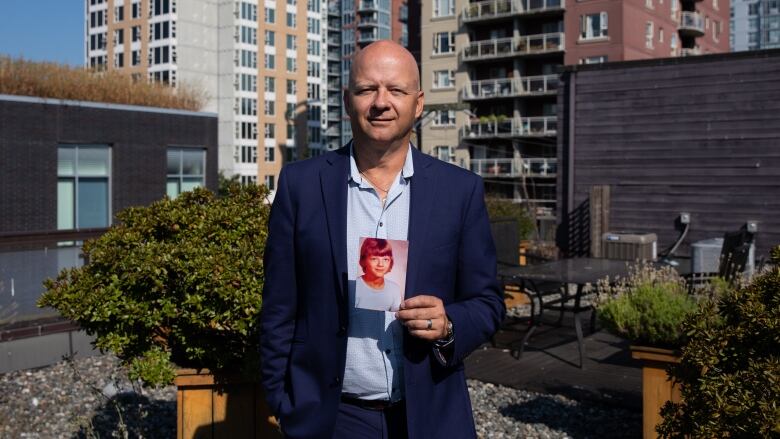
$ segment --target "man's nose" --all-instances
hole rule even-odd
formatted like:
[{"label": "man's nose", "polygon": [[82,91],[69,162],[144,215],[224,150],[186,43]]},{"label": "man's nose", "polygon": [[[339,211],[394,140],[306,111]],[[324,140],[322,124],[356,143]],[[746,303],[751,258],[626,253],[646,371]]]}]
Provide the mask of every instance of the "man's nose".
[{"label": "man's nose", "polygon": [[384,88],[379,88],[377,91],[376,96],[373,102],[373,107],[378,110],[385,110],[389,107],[388,94],[389,92]]}]

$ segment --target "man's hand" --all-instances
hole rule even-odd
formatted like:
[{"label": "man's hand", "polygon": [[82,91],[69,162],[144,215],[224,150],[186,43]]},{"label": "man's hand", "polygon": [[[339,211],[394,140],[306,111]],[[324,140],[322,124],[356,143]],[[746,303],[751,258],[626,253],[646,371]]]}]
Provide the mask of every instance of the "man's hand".
[{"label": "man's hand", "polygon": [[433,296],[425,295],[421,295],[406,300],[400,304],[400,309],[395,315],[403,325],[407,327],[411,335],[425,340],[434,341],[447,338],[447,326],[448,320],[445,311],[443,303],[440,298]]}]

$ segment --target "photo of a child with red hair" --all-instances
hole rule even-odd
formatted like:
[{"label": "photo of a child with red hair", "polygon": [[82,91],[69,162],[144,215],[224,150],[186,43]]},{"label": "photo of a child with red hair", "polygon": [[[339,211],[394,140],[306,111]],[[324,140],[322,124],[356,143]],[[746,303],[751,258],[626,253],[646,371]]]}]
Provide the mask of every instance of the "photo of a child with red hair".
[{"label": "photo of a child with red hair", "polygon": [[361,238],[359,263],[362,273],[356,280],[355,307],[365,309],[381,311],[397,311],[404,297],[403,287],[405,280],[407,252],[408,246],[406,241],[402,241],[374,238]]}]

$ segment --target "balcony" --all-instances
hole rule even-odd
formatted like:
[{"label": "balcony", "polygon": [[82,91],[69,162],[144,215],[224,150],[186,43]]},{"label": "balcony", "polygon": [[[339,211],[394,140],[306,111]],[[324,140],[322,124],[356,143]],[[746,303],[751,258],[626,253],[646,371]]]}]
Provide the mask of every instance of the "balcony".
[{"label": "balcony", "polygon": [[562,11],[564,8],[564,0],[488,0],[480,2],[468,4],[463,10],[462,15],[462,19],[464,23],[492,20],[524,14],[530,14],[551,11]]},{"label": "balcony", "polygon": [[325,135],[329,137],[340,137],[341,135],[340,124],[336,124],[336,125],[330,127],[325,131]]},{"label": "balcony", "polygon": [[378,0],[361,0],[358,5],[358,12],[367,12],[378,11],[379,9]]},{"label": "balcony", "polygon": [[551,158],[533,158],[529,159],[515,158],[498,158],[496,159],[473,159],[469,162],[470,170],[475,173],[483,177],[509,178],[524,177],[556,177],[557,171],[557,159]]},{"label": "balcony", "polygon": [[370,43],[379,40],[379,34],[378,29],[374,29],[370,31],[361,31],[358,36],[357,41],[360,43]]},{"label": "balcony", "polygon": [[464,101],[484,99],[507,98],[527,96],[548,95],[557,93],[558,79],[558,75],[544,75],[540,76],[532,76],[515,79],[492,79],[469,82],[461,92],[461,96]]},{"label": "balcony", "polygon": [[506,38],[486,40],[473,42],[462,51],[462,58],[465,61],[475,61],[488,60],[519,56],[556,52],[564,50],[564,33],[549,33],[544,34],[524,36],[516,38]]},{"label": "balcony", "polygon": [[557,131],[557,116],[543,116],[541,117],[529,117],[489,121],[477,121],[461,128],[461,138],[478,139],[505,138],[536,137],[555,136]]},{"label": "balcony", "polygon": [[684,11],[681,13],[680,24],[678,29],[681,35],[685,35],[695,37],[699,37],[704,35],[704,21],[701,15],[698,12]]},{"label": "balcony", "polygon": [[341,42],[340,35],[329,35],[327,39],[327,44],[333,46],[340,46]]},{"label": "balcony", "polygon": [[328,3],[327,10],[328,15],[341,16],[340,3],[341,2],[335,1],[329,1]]},{"label": "balcony", "polygon": [[379,25],[377,15],[376,13],[369,15],[359,16],[357,21],[357,25],[359,28],[378,27]]},{"label": "balcony", "polygon": [[330,121],[337,121],[341,120],[341,116],[340,112],[336,111],[329,111],[327,114],[327,119]]}]

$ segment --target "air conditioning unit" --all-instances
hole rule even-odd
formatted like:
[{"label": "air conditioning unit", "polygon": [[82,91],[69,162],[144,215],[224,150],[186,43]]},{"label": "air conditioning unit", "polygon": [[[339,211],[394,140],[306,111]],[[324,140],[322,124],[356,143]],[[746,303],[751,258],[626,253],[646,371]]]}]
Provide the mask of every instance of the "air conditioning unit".
[{"label": "air conditioning unit", "polygon": [[649,233],[621,232],[608,232],[603,234],[602,239],[603,257],[608,259],[627,260],[633,261],[638,260],[655,260],[657,257],[657,234]]}]

